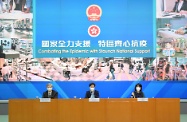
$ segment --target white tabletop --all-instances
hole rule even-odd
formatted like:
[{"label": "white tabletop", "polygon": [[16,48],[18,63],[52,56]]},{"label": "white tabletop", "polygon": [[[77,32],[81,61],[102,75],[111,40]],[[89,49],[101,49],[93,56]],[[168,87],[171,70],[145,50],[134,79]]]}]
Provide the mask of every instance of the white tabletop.
[{"label": "white tabletop", "polygon": [[187,39],[187,34],[183,35],[177,34],[175,32],[169,31],[159,31],[158,34],[160,36],[163,38],[183,38]]},{"label": "white tabletop", "polygon": [[178,13],[175,13],[173,12],[168,14],[171,14],[167,16],[163,16],[163,14],[159,15],[158,14],[156,18],[161,19],[167,18],[165,19],[170,18],[175,18],[176,15],[177,17],[177,15],[182,17],[178,17],[181,18],[187,17],[185,16],[187,15],[182,15],[182,16]]},{"label": "white tabletop", "polygon": [[10,13],[7,12],[3,13],[0,14],[0,18],[3,19],[20,19],[29,18],[33,18],[33,14],[31,13],[26,13],[19,11],[15,10]]},{"label": "white tabletop", "polygon": [[19,52],[12,50],[3,50],[3,53],[6,54],[19,54]]}]

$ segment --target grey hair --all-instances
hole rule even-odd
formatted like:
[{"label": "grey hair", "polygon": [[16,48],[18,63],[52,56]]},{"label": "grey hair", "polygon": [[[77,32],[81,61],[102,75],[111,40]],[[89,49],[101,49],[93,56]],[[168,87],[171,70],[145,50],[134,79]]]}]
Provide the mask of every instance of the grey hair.
[{"label": "grey hair", "polygon": [[50,83],[49,83],[45,86],[49,87],[47,86],[52,86],[52,87],[54,86]]}]

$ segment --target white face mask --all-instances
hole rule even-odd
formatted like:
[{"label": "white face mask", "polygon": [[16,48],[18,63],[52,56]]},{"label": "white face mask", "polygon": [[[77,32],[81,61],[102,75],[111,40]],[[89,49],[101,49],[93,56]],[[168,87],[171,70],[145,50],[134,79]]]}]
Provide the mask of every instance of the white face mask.
[{"label": "white face mask", "polygon": [[94,88],[90,88],[90,91],[94,91]]},{"label": "white face mask", "polygon": [[48,91],[52,91],[52,88],[47,88]]},{"label": "white face mask", "polygon": [[140,87],[136,87],[136,90],[139,91],[142,89]]}]

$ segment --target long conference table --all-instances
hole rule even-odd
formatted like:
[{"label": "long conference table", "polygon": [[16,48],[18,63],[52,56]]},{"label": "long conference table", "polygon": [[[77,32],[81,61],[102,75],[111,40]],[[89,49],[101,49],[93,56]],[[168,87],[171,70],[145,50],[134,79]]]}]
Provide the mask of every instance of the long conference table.
[{"label": "long conference table", "polygon": [[180,122],[180,99],[161,98],[161,99],[154,98],[146,99],[141,100],[141,99],[132,98],[130,99],[101,99],[96,102],[89,101],[89,99],[54,99],[49,102],[42,102],[38,99],[13,99],[9,100],[9,122]]}]

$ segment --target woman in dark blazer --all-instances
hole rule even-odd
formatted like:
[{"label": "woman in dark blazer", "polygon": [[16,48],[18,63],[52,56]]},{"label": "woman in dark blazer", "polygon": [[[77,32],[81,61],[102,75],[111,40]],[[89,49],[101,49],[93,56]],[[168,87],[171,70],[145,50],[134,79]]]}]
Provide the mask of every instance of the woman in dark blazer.
[{"label": "woman in dark blazer", "polygon": [[145,97],[143,92],[142,91],[142,85],[139,83],[135,85],[135,89],[133,93],[132,91],[131,98],[144,98]]}]

